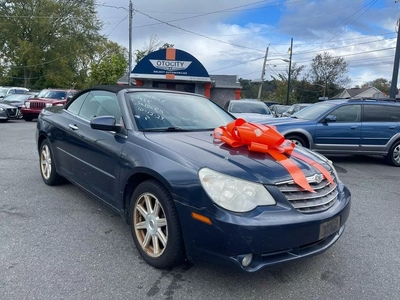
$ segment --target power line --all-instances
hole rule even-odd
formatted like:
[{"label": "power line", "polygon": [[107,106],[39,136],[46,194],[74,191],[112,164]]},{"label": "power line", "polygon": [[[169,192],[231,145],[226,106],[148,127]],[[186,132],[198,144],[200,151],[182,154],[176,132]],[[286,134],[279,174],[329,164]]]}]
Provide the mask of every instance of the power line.
[{"label": "power line", "polygon": [[200,36],[204,38],[222,43],[231,45],[237,47],[245,49],[253,50],[261,52],[265,52],[262,50],[245,46],[236,44],[230,42],[212,38],[208,36],[185,29],[179,26],[174,25],[164,21],[158,19],[140,11],[137,10],[135,11],[149,18],[157,21],[164,24],[182,31],[195,35]]}]

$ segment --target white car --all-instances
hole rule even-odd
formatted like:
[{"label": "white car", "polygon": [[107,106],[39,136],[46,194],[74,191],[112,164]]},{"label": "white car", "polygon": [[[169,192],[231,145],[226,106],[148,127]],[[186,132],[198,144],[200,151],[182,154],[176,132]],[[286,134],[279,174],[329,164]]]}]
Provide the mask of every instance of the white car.
[{"label": "white car", "polygon": [[239,100],[230,100],[225,104],[224,109],[238,118],[242,118],[248,122],[252,122],[261,121],[265,119],[270,119],[274,117],[272,113],[267,104],[261,101],[254,99],[243,99]]},{"label": "white car", "polygon": [[1,87],[0,90],[0,98],[3,98],[11,94],[21,94],[25,93],[29,91],[30,90],[24,87]]}]

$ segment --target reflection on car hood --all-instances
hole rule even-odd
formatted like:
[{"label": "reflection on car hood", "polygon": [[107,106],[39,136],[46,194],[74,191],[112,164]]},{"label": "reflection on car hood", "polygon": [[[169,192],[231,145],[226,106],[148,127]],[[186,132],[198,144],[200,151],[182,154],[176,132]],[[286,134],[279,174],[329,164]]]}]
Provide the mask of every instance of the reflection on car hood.
[{"label": "reflection on car hood", "polygon": [[276,118],[265,120],[266,119],[263,120],[261,119],[253,121],[253,123],[257,123],[269,125],[275,125],[275,126],[287,124],[297,124],[299,125],[303,123],[308,123],[309,121],[310,120],[298,119],[291,117],[282,117],[280,118]]},{"label": "reflection on car hood", "polygon": [[272,114],[270,115],[254,113],[233,113],[233,115],[237,118],[241,118],[247,121],[248,122],[253,122],[256,120],[263,120],[268,119],[266,120],[272,119],[274,118]]},{"label": "reflection on car hood", "polygon": [[0,107],[5,109],[12,108],[16,108],[16,106],[11,105],[3,103],[0,103]]},{"label": "reflection on car hood", "polygon": [[[219,172],[247,180],[269,184],[292,179],[286,169],[269,155],[256,152],[249,151],[246,146],[233,148],[224,143],[214,141],[212,132],[208,131],[206,132],[164,133],[146,132],[145,135],[151,141],[159,145],[164,149],[168,149],[186,160],[188,164],[197,168],[208,167]],[[296,158],[290,158],[297,164],[306,176],[311,176],[315,174],[316,170],[308,164]],[[310,151],[304,148],[294,149],[302,154],[318,162],[328,168],[328,165]]]}]

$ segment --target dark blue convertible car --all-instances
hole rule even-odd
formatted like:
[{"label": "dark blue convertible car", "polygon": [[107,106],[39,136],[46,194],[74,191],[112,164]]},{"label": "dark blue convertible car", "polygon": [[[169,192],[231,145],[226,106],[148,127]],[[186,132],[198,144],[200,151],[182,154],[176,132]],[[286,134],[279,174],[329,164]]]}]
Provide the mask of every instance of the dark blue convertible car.
[{"label": "dark blue convertible car", "polygon": [[349,191],[340,181],[331,162],[321,155],[287,141],[273,128],[249,123],[235,118],[211,101],[199,95],[178,92],[113,86],[98,86],[80,92],[64,107],[51,107],[41,111],[37,124],[37,142],[41,175],[46,185],[55,185],[66,179],[102,201],[121,215],[130,226],[136,248],[146,262],[157,268],[169,268],[182,262],[186,258],[194,262],[215,262],[235,265],[246,271],[255,271],[263,267],[314,255],[325,251],[337,241],[343,232],[349,215],[351,198]]}]

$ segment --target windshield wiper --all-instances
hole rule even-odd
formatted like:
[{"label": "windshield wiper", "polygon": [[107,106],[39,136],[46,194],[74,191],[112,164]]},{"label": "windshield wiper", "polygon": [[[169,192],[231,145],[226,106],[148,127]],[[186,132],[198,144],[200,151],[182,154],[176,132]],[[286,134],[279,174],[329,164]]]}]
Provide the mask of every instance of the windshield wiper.
[{"label": "windshield wiper", "polygon": [[186,130],[179,127],[164,127],[160,128],[152,128],[144,129],[141,131],[150,132],[179,132],[188,131],[190,130]]}]

